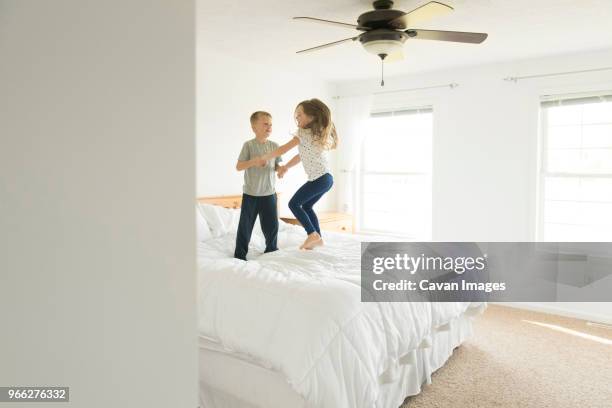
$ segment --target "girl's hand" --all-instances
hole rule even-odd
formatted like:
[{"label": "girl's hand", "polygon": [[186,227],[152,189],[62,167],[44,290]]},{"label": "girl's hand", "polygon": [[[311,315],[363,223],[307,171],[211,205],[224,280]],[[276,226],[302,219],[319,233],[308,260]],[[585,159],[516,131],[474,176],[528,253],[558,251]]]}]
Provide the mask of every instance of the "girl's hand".
[{"label": "girl's hand", "polygon": [[284,174],[286,173],[288,169],[287,166],[279,166],[277,169],[277,175],[279,179],[283,178]]}]

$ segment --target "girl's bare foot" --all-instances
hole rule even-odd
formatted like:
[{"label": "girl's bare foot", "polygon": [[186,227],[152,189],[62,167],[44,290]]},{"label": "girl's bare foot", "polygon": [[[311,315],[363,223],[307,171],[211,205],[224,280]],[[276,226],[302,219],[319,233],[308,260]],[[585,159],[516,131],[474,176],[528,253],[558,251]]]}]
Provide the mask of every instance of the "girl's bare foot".
[{"label": "girl's bare foot", "polygon": [[310,249],[314,246],[313,244],[321,240],[321,236],[316,232],[312,232],[314,233],[309,234],[305,241],[304,242],[300,247],[300,249]]},{"label": "girl's bare foot", "polygon": [[315,247],[319,246],[323,246],[324,244],[323,240],[322,238],[317,241],[315,241],[309,245],[308,246],[304,246],[304,249],[308,250],[312,250]]}]

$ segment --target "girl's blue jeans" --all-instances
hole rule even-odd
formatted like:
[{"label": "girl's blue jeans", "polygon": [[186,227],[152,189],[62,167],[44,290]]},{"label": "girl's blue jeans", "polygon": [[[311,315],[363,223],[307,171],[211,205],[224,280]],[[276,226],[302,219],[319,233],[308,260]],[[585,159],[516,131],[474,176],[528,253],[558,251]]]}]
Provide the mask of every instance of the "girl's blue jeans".
[{"label": "girl's blue jeans", "polygon": [[333,184],[333,178],[331,174],[327,173],[312,181],[309,181],[299,188],[289,202],[289,208],[304,228],[308,234],[315,232],[321,233],[317,216],[313,210],[313,206],[324,194],[330,190]]}]

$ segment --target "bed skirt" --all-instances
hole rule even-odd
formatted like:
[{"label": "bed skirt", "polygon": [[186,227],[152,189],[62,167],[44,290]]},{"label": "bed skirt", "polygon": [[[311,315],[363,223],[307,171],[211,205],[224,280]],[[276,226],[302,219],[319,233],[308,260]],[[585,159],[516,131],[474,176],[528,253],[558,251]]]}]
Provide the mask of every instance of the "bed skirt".
[{"label": "bed skirt", "polygon": [[[318,408],[307,406],[303,398],[294,391],[281,373],[271,370],[239,356],[227,353],[211,342],[201,338],[199,357],[200,383],[200,408]],[[398,408],[406,397],[420,393],[422,384],[431,383],[431,374],[443,366],[451,355],[454,349],[472,335],[472,317],[464,314],[432,333],[430,344],[416,350],[410,355],[388,382],[380,385],[380,394],[375,408]]]}]

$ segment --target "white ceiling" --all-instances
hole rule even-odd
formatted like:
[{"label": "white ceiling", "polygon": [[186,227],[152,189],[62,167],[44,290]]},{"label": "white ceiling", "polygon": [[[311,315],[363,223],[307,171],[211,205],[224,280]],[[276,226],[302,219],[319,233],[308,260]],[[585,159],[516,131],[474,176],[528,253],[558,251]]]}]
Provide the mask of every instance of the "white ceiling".
[{"label": "white ceiling", "polygon": [[[386,65],[385,70],[388,76],[447,68],[457,66],[496,62],[598,49],[612,48],[612,0],[440,0],[456,9],[453,13],[416,28],[482,32],[489,33],[488,40],[479,45],[410,40],[405,44],[406,60]],[[333,81],[379,77],[381,65],[376,57],[366,52],[358,42],[350,42],[316,52],[296,55],[294,51],[353,36],[360,32],[352,29],[291,20],[291,16],[308,16],[353,23],[361,13],[373,9],[369,0],[254,0],[244,1],[198,0],[198,39],[200,49],[209,52],[226,54],[241,59],[300,73],[305,72],[322,80]],[[429,0],[396,0],[394,8],[409,11]]]}]

